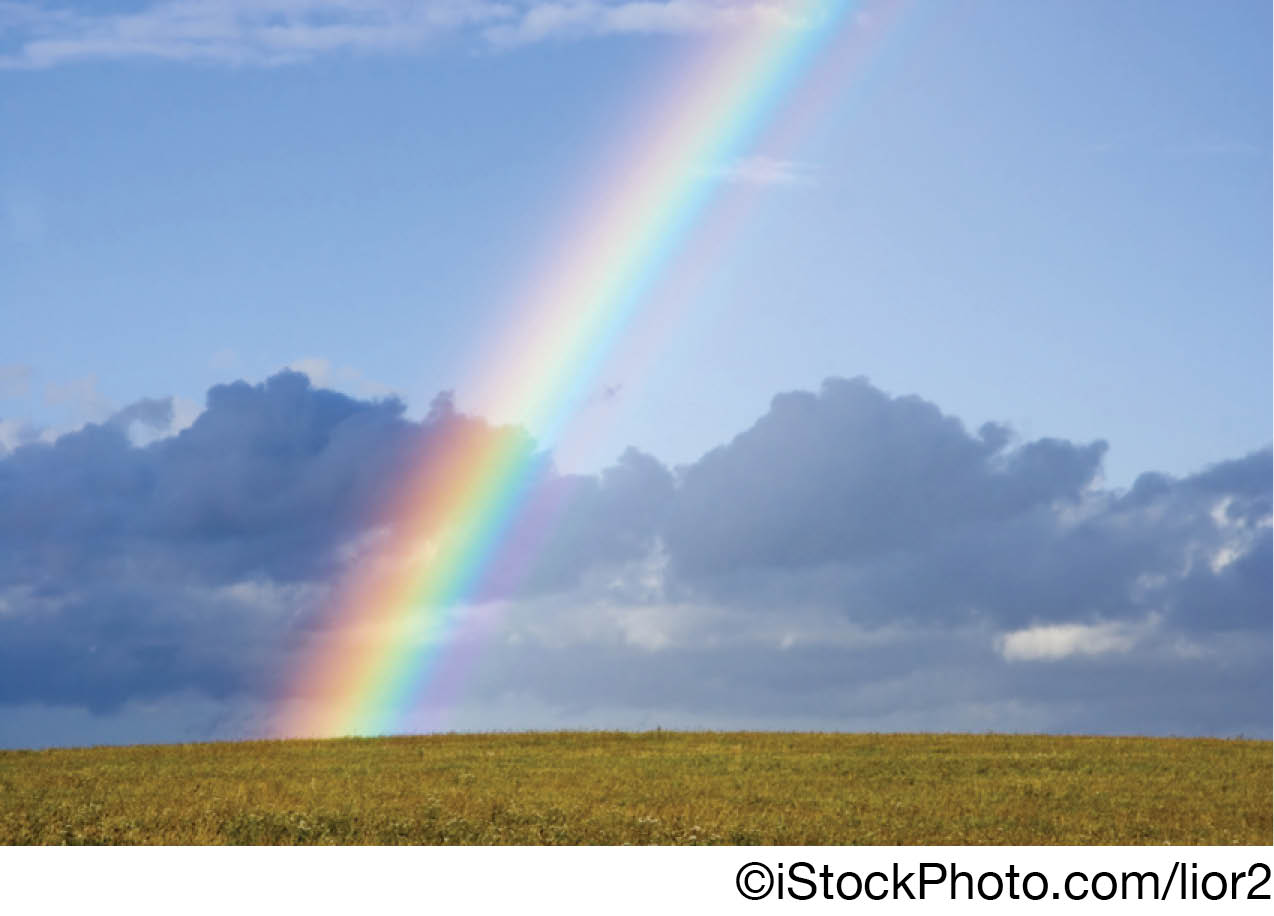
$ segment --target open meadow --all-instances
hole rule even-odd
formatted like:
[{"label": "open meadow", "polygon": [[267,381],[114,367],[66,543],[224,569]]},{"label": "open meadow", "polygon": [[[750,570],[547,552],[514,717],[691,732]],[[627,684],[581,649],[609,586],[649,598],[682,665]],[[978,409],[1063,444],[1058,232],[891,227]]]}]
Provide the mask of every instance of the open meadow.
[{"label": "open meadow", "polygon": [[223,743],[0,752],[0,843],[15,844],[1267,844],[1271,843],[1271,742],[1243,740],[920,734],[915,735],[667,732],[609,733],[561,732]]}]

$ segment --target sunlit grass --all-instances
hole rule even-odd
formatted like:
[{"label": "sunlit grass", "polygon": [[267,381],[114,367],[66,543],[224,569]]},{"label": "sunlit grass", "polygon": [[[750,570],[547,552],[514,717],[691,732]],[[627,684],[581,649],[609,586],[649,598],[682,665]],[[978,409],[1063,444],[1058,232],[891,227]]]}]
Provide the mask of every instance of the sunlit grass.
[{"label": "sunlit grass", "polygon": [[0,843],[332,844],[1270,844],[1272,747],[1269,741],[1035,736],[730,733],[595,733],[565,732],[232,743],[0,752]]}]

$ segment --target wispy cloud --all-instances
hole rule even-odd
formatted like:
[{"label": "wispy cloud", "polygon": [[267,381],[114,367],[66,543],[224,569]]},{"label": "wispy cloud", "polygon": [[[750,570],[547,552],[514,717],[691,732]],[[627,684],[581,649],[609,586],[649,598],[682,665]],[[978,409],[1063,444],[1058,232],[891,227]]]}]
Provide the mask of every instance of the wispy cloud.
[{"label": "wispy cloud", "polygon": [[32,367],[22,364],[0,365],[0,399],[24,397],[28,391],[33,372]]},{"label": "wispy cloud", "polygon": [[412,50],[441,35],[463,33],[488,46],[508,47],[554,38],[625,34],[675,34],[754,26],[800,27],[804,21],[793,0],[638,0],[634,2],[503,0],[157,0],[129,12],[88,13],[43,3],[0,0],[0,67],[34,69],[83,60],[150,58],[187,62],[268,66],[302,62],[333,51],[368,53]]},{"label": "wispy cloud", "polygon": [[114,412],[116,406],[99,391],[97,376],[90,375],[63,382],[50,382],[44,388],[44,405],[51,407],[64,407],[80,422],[94,422],[101,421]]},{"label": "wispy cloud", "polygon": [[24,421],[10,418],[0,418],[0,457],[21,445],[41,440],[41,430]]},{"label": "wispy cloud", "polygon": [[23,445],[55,442],[61,437],[81,431],[91,425],[106,425],[120,430],[132,445],[139,446],[176,434],[189,426],[202,411],[202,405],[183,397],[143,398],[121,408],[101,391],[95,375],[51,381],[39,386],[34,383],[39,374],[35,368],[20,364],[0,365],[0,401],[10,401],[2,407],[7,416],[0,413],[0,458]]},{"label": "wispy cloud", "polygon": [[704,177],[725,182],[760,185],[797,186],[807,186],[815,183],[812,169],[806,164],[798,161],[757,156],[740,159],[721,167],[707,171]]},{"label": "wispy cloud", "polygon": [[510,46],[530,43],[550,38],[629,34],[689,34],[752,27],[796,28],[807,24],[807,19],[792,0],[760,0],[753,2],[734,0],[637,0],[633,2],[596,2],[592,0],[557,2],[526,3],[511,20],[486,27],[482,35],[495,46]]},{"label": "wispy cloud", "polygon": [[329,359],[319,356],[308,356],[292,361],[286,368],[306,375],[314,386],[324,388],[331,388],[351,393],[358,397],[376,398],[401,397],[401,393],[390,386],[368,377],[359,369],[348,366],[334,365]]},{"label": "wispy cloud", "polygon": [[1005,634],[998,642],[998,648],[1005,659],[1011,661],[1059,660],[1076,656],[1092,656],[1110,653],[1127,653],[1136,645],[1139,635],[1136,628],[1122,622],[1107,622],[1094,624],[1065,624],[1036,626]]},{"label": "wispy cloud", "polygon": [[13,49],[0,58],[0,66],[37,68],[86,59],[119,59],[143,57],[237,65],[276,65],[303,61],[331,51],[386,51],[416,47],[438,33],[513,16],[514,7],[492,0],[431,0],[422,3],[403,0],[160,0],[135,11],[93,14],[32,4],[7,3],[0,7],[0,43]]}]

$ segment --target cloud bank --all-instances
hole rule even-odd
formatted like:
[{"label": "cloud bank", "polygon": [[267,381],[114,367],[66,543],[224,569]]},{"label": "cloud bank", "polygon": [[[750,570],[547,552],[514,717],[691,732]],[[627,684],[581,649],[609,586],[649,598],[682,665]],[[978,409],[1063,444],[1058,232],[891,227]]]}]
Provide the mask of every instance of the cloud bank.
[{"label": "cloud bank", "polygon": [[413,50],[445,35],[460,34],[489,47],[505,47],[552,39],[622,34],[688,34],[759,26],[797,28],[806,24],[794,0],[645,0],[610,2],[595,0],[339,0],[154,0],[116,10],[84,12],[68,5],[18,0],[0,0],[0,67],[43,68],[84,60],[155,59],[240,66],[277,66],[302,62],[330,53],[380,53]]},{"label": "cloud bank", "polygon": [[366,400],[315,387],[305,375],[287,370],[256,386],[239,382],[210,389],[204,411],[183,431],[147,442],[135,430],[169,428],[171,403],[147,399],[56,440],[19,443],[0,459],[0,745],[238,737],[268,728],[285,673],[326,621],[324,609],[344,572],[399,551],[403,538],[386,516],[405,468],[419,468],[440,436],[514,437],[541,469],[527,517],[464,612],[477,621],[446,652],[475,661],[460,673],[458,693],[422,695],[416,727],[515,728],[555,726],[983,730],[1268,735],[1271,710],[1271,452],[1269,447],[1181,479],[1146,472],[1125,492],[1102,487],[1103,442],[1017,441],[1009,428],[990,422],[973,431],[926,399],[889,396],[863,379],[829,379],[819,391],[779,394],[753,426],[688,466],[672,468],[633,448],[598,476],[562,475],[523,433],[462,414],[442,395],[422,421],[409,420],[397,399]]}]

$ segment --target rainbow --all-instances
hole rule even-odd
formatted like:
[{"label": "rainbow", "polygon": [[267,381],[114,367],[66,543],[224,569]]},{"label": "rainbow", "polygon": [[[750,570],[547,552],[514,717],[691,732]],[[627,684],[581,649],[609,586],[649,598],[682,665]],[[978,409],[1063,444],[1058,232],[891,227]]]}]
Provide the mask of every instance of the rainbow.
[{"label": "rainbow", "polygon": [[[653,93],[648,109],[630,121],[634,129],[616,141],[617,155],[580,194],[575,225],[555,237],[563,242],[516,292],[514,313],[494,347],[474,362],[474,398],[487,416],[508,420],[534,431],[541,448],[555,443],[594,389],[600,372],[660,280],[683,252],[722,182],[714,179],[753,152],[758,140],[818,57],[848,32],[863,30],[862,4],[847,0],[794,0],[769,19],[733,30]],[[274,731],[281,736],[375,734],[395,731],[445,663],[442,654],[464,613],[463,601],[474,596],[515,526],[524,531],[531,499],[546,463],[528,436],[451,416],[445,435],[436,436],[403,476],[381,527],[396,532],[395,551],[372,551],[340,588],[329,621],[291,676],[285,709]]]}]

